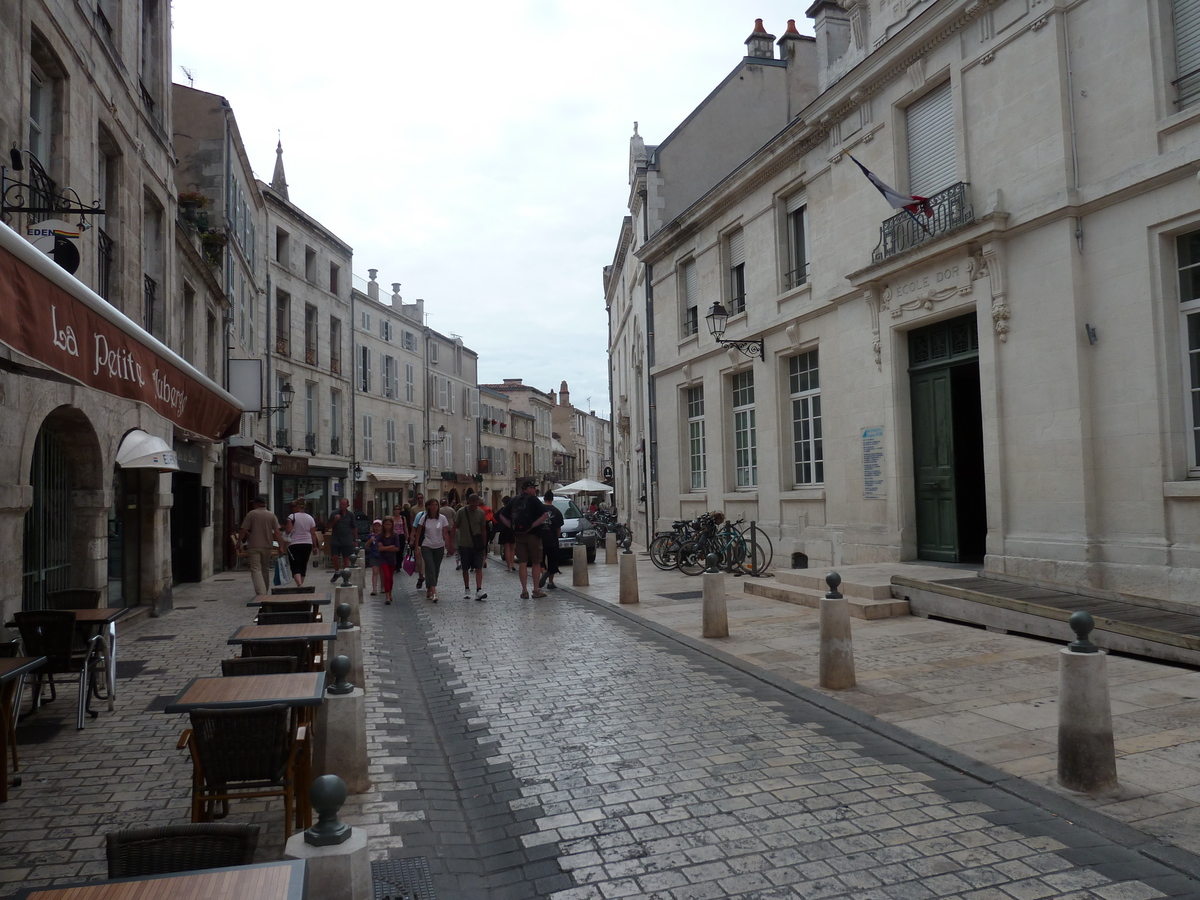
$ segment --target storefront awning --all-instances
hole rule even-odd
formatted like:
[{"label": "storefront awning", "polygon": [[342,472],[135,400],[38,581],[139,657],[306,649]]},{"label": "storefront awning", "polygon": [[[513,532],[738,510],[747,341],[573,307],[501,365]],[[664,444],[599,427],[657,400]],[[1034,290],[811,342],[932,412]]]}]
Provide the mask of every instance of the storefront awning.
[{"label": "storefront awning", "polygon": [[164,471],[180,471],[177,454],[165,440],[141,430],[135,429],[127,434],[123,439],[117,453],[116,463],[124,469],[140,468]]},{"label": "storefront awning", "polygon": [[413,483],[423,480],[424,473],[419,470],[402,468],[369,468],[364,470],[366,477],[381,483],[394,483],[401,484]]},{"label": "storefront awning", "polygon": [[243,406],[232,396],[38,250],[8,226],[0,222],[0,342],[53,371],[90,388],[144,404],[189,433],[220,441],[238,428]]}]

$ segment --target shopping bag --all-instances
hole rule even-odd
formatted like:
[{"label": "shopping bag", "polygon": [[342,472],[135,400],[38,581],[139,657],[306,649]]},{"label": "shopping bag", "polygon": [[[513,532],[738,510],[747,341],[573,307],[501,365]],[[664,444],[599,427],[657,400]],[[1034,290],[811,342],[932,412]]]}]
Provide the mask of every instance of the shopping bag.
[{"label": "shopping bag", "polygon": [[415,570],[415,562],[410,549],[406,554],[402,563],[402,567],[405,573],[411,576]]},{"label": "shopping bag", "polygon": [[279,554],[277,561],[278,573],[281,580],[280,583],[284,585],[290,585],[292,582],[292,573],[289,558],[286,549]]},{"label": "shopping bag", "polygon": [[277,557],[275,562],[273,579],[273,583],[276,587],[282,585],[283,581],[281,575],[281,558]]}]

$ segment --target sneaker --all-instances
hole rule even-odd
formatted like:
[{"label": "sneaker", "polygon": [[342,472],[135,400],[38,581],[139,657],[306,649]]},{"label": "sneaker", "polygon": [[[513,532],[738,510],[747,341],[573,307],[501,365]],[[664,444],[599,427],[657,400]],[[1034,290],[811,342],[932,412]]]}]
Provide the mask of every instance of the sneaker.
[{"label": "sneaker", "polygon": [[433,603],[437,603],[439,598],[435,589],[430,595],[430,599]]},{"label": "sneaker", "polygon": [[543,572],[540,579],[539,583],[539,587],[544,588],[546,585],[549,578],[549,572]]},{"label": "sneaker", "polygon": [[370,596],[377,596],[378,591],[372,591],[370,594]]},{"label": "sneaker", "polygon": [[485,601],[488,597],[487,592],[477,591],[474,598],[477,601]]},{"label": "sneaker", "polygon": [[529,593],[527,590],[523,590],[520,595],[521,600],[522,599],[529,599],[530,597]]},{"label": "sneaker", "polygon": [[464,600],[471,599],[471,594],[469,590],[464,591]]},{"label": "sneaker", "polygon": [[333,583],[337,581],[338,575],[336,571],[335,571],[330,580],[330,583]]}]

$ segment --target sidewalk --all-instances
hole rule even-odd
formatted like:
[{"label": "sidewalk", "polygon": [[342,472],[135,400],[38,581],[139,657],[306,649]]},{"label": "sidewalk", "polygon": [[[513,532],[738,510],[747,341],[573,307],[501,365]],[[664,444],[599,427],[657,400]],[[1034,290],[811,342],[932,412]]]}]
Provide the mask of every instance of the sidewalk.
[{"label": "sidewalk", "polygon": [[[730,638],[701,638],[702,578],[658,570],[645,554],[636,554],[641,603],[619,609],[774,675],[816,691],[913,734],[914,746],[938,745],[1047,789],[1190,852],[1200,851],[1200,671],[1111,655],[1107,662],[1120,787],[1112,796],[1090,797],[1063,790],[1056,783],[1057,747],[1058,644],[961,625],[907,616],[875,620],[852,619],[857,687],[844,692],[818,688],[819,616],[817,610],[743,593],[744,577],[725,576]],[[606,565],[603,549],[589,569],[590,587],[572,588],[569,566],[557,579],[560,586],[595,601],[619,606],[618,565]],[[839,569],[844,581],[853,581],[856,566]]]}]

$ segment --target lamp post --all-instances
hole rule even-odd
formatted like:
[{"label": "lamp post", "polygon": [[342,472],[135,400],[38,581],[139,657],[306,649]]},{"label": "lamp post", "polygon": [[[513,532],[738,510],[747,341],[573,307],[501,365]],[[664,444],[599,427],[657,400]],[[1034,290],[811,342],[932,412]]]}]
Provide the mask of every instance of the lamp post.
[{"label": "lamp post", "polygon": [[728,313],[719,301],[714,303],[710,311],[705,318],[710,333],[721,347],[732,347],[749,357],[764,358],[764,339],[726,340],[722,337],[725,331],[728,318]]},{"label": "lamp post", "polygon": [[281,406],[268,406],[261,408],[258,414],[258,418],[261,419],[273,412],[281,412],[290,409],[296,392],[289,382],[284,384],[280,391],[280,394],[283,402]]}]

